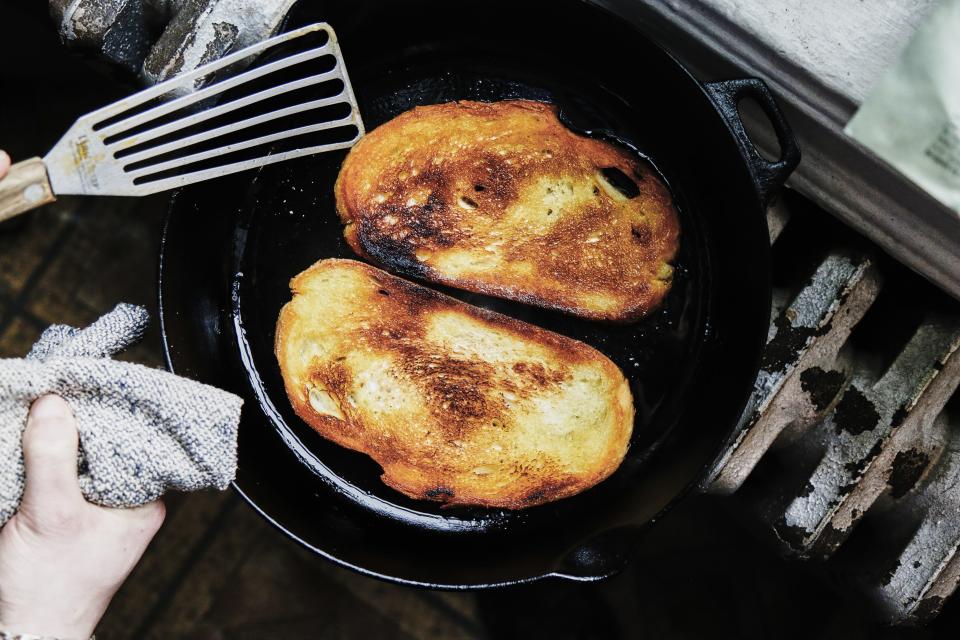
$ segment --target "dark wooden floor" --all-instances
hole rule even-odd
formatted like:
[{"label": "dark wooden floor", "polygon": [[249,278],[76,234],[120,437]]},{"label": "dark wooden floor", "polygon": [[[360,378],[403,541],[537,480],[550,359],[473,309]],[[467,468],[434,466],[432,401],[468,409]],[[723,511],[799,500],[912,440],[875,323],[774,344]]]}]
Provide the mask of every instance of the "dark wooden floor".
[{"label": "dark wooden floor", "polygon": [[[757,540],[723,502],[703,498],[689,499],[650,531],[629,571],[603,583],[586,585],[552,582],[475,595],[425,591],[382,583],[337,567],[306,552],[270,528],[230,491],[168,496],[168,520],[106,614],[98,631],[99,638],[295,639],[300,638],[524,638],[586,639],[651,638],[818,638],[957,637],[950,634],[883,632],[869,623],[862,604],[818,567],[784,561]],[[0,357],[22,356],[47,324],[85,325],[121,301],[143,304],[155,312],[155,268],[165,196],[141,200],[69,198],[0,226]],[[40,0],[4,0],[0,5],[0,146],[19,159],[46,152],[75,117],[125,92],[123,85],[58,47]],[[162,366],[156,329],[123,357],[154,366]]]}]

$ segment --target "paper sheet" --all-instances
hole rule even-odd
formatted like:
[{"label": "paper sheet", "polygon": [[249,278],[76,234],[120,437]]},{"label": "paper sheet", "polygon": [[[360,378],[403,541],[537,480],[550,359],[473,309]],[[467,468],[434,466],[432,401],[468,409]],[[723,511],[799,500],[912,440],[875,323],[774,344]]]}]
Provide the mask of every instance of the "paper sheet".
[{"label": "paper sheet", "polygon": [[943,0],[916,33],[897,64],[880,81],[846,127],[845,132],[871,150],[946,205],[960,213],[960,0]]}]

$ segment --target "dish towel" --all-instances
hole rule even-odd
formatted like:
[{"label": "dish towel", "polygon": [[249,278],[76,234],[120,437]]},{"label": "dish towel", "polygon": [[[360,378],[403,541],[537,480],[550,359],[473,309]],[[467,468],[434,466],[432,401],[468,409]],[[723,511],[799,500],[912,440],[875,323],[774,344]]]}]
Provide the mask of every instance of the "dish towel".
[{"label": "dish towel", "polygon": [[83,495],[91,502],[110,507],[128,507],[144,504],[171,490],[191,491],[213,487],[224,490],[235,477],[237,462],[237,435],[242,399],[232,394],[161,370],[109,358],[139,340],[150,320],[145,308],[122,303],[83,331],[62,324],[47,328],[25,359],[0,359],[0,526],[15,513],[23,493],[25,477],[21,440],[31,402],[44,394],[57,393],[69,403],[76,417],[80,440],[79,481]]}]

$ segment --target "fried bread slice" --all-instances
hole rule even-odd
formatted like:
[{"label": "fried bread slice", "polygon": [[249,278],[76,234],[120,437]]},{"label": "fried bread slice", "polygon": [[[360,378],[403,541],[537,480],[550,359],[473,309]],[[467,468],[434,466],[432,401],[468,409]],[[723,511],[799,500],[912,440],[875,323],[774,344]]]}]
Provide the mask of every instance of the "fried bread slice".
[{"label": "fried bread slice", "polygon": [[357,261],[328,259],[315,264],[291,280],[293,299],[283,307],[278,320],[275,350],[289,398],[297,414],[323,437],[371,457],[383,467],[382,481],[410,497],[452,504],[520,509],[580,493],[609,476],[622,462],[632,433],[634,410],[628,383],[616,365],[588,344],[467,304]]},{"label": "fried bread slice", "polygon": [[605,141],[576,134],[561,124],[554,105],[526,100],[487,103],[466,101],[417,107],[376,128],[355,145],[343,163],[335,188],[337,210],[345,225],[345,237],[354,251],[392,272],[468,290],[558,310],[586,318],[625,322],[640,318],[658,306],[670,288],[680,232],[678,217],[670,192],[654,171],[633,152]]}]

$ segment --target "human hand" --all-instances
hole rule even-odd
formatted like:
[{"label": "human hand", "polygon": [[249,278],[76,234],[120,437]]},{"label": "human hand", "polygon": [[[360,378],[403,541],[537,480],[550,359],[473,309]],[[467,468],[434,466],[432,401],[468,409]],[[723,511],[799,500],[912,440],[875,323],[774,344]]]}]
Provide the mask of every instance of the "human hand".
[{"label": "human hand", "polygon": [[109,509],[86,502],[79,488],[77,470],[78,435],[74,417],[68,404],[58,396],[48,395],[37,400],[32,406],[23,436],[26,484],[19,510],[0,531],[0,629],[10,632],[76,639],[89,638],[114,594],[132,570],[163,521],[165,508],[160,500],[131,509]]},{"label": "human hand", "polygon": [[3,179],[6,175],[11,165],[11,160],[8,154],[4,151],[0,149],[0,179]]}]

